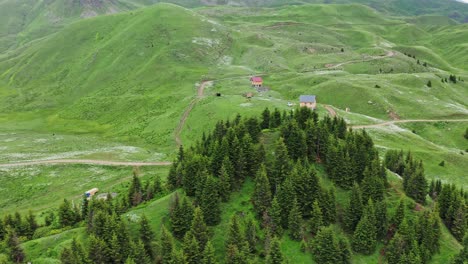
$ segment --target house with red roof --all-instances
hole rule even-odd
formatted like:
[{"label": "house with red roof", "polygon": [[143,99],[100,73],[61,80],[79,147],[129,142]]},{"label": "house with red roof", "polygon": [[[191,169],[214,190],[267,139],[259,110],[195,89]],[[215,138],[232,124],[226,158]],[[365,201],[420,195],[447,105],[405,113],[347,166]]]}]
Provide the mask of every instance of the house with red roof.
[{"label": "house with red roof", "polygon": [[254,76],[250,78],[251,83],[253,87],[262,87],[263,85],[263,79],[261,77],[257,76]]}]

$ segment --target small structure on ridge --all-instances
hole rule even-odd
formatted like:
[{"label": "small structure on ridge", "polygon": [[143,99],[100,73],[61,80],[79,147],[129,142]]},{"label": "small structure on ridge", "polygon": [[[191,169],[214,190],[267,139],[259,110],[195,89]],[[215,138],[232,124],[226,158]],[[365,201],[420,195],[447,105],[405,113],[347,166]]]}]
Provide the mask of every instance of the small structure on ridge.
[{"label": "small structure on ridge", "polygon": [[307,107],[314,110],[316,109],[316,96],[314,95],[301,95],[299,99],[300,101],[300,107]]}]

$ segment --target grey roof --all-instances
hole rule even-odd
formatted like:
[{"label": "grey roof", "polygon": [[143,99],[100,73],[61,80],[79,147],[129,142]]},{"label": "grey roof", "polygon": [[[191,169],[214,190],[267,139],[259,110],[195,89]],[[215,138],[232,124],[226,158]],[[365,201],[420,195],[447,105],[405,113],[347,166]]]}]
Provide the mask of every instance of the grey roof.
[{"label": "grey roof", "polygon": [[300,102],[308,103],[312,103],[316,102],[316,96],[314,95],[301,95],[300,98]]}]

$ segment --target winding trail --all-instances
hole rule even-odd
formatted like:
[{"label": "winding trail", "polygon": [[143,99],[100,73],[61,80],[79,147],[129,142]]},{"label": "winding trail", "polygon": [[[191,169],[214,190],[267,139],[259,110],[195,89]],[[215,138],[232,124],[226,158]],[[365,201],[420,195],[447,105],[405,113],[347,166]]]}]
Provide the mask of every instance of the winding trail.
[{"label": "winding trail", "polygon": [[81,164],[91,165],[114,166],[167,166],[173,163],[164,161],[162,162],[125,162],[113,161],[99,160],[77,159],[58,159],[56,160],[42,160],[30,161],[10,163],[4,164],[0,164],[0,167],[16,167],[21,166],[42,165],[65,164]]},{"label": "winding trail", "polygon": [[213,81],[209,80],[204,80],[199,86],[197,90],[197,96],[193,99],[185,110],[183,114],[175,131],[175,139],[177,146],[183,145],[181,140],[180,135],[188,117],[193,109],[194,106],[203,98],[204,94],[204,90],[207,85],[211,85]]},{"label": "winding trail", "polygon": [[397,120],[385,122],[377,124],[363,125],[353,125],[349,126],[350,128],[357,129],[374,128],[387,126],[400,123],[414,123],[435,122],[468,122],[468,119],[438,119],[440,120],[432,119],[413,119],[411,120]]},{"label": "winding trail", "polygon": [[328,105],[324,105],[324,106],[329,113],[330,116],[333,117],[337,116],[337,114],[335,110],[330,106]]}]

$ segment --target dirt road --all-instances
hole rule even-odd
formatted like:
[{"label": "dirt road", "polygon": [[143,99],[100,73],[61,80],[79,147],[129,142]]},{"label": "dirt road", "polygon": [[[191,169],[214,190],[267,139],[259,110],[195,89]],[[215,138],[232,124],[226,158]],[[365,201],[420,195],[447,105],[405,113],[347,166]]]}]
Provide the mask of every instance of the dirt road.
[{"label": "dirt road", "polygon": [[91,165],[114,166],[167,166],[173,164],[170,162],[126,162],[112,161],[98,160],[76,159],[60,159],[58,160],[43,160],[31,161],[19,162],[4,164],[0,164],[0,167],[16,167],[20,166],[41,165],[66,164],[84,164]]},{"label": "dirt road", "polygon": [[328,105],[326,105],[324,106],[329,113],[329,114],[331,117],[335,117],[337,115],[335,110],[330,106]]},{"label": "dirt road", "polygon": [[370,61],[383,59],[385,58],[392,57],[396,55],[396,52],[392,51],[387,51],[387,52],[385,55],[381,56],[372,56],[368,59],[357,60],[353,60],[340,63],[335,65],[329,64],[328,69],[333,69],[338,68],[345,65],[353,63],[366,62]]},{"label": "dirt road", "polygon": [[194,106],[201,100],[204,95],[204,91],[206,86],[212,84],[212,81],[207,80],[209,81],[203,81],[199,86],[197,90],[197,95],[190,103],[184,112],[175,131],[175,139],[177,146],[183,145],[181,140],[180,135],[187,119]]},{"label": "dirt road", "polygon": [[416,119],[412,120],[399,120],[384,122],[384,123],[365,125],[353,125],[348,127],[355,129],[373,128],[382,127],[394,124],[403,123],[407,123],[432,122],[468,122],[468,119],[443,119],[439,120],[431,119]]}]

